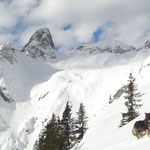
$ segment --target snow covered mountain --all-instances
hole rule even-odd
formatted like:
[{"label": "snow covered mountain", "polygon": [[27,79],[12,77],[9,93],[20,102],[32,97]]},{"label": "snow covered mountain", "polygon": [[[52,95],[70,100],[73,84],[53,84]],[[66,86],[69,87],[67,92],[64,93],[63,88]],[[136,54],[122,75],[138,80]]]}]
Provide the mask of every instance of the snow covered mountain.
[{"label": "snow covered mountain", "polygon": [[[73,115],[76,111],[82,101],[85,105],[88,117],[88,129],[82,141],[77,145],[79,150],[134,150],[132,149],[141,150],[149,150],[150,142],[150,138],[145,137],[139,141],[132,134],[132,129],[133,125],[136,120],[144,119],[144,112],[150,112],[150,103],[149,99],[150,95],[149,90],[150,92],[150,49],[148,46],[142,48],[138,51],[132,46],[115,41],[103,42],[74,49],[69,51],[73,55],[63,54],[55,50],[52,38],[48,29],[43,28],[35,32],[28,42],[21,50],[16,49],[12,44],[8,43],[0,47],[0,150],[32,150],[35,142],[38,138],[40,132],[43,128],[45,120],[50,118],[53,113],[61,116],[67,101],[71,102],[73,106]],[[131,71],[136,78],[136,82],[140,91],[144,94],[142,98],[143,105],[140,110],[140,116],[122,128],[118,128],[121,118],[121,112],[127,111],[124,102],[124,92],[118,96],[118,91],[127,84],[128,77]],[[110,95],[116,97],[115,101],[111,104],[108,103]]]},{"label": "snow covered mountain", "polygon": [[2,60],[6,60],[10,62],[12,64],[18,61],[17,60],[16,58],[17,56],[16,55],[18,54],[16,54],[18,50],[15,48],[14,49],[14,45],[11,43],[9,42],[5,44],[0,46],[0,59]]},{"label": "snow covered mountain", "polygon": [[78,46],[75,48],[71,49],[69,53],[72,55],[85,53],[89,54],[100,53],[108,52],[109,53],[121,53],[119,54],[125,53],[129,51],[134,51],[136,48],[133,46],[131,46],[127,44],[120,42],[116,40],[105,40],[107,41],[103,41],[98,43],[86,45],[82,45]]}]

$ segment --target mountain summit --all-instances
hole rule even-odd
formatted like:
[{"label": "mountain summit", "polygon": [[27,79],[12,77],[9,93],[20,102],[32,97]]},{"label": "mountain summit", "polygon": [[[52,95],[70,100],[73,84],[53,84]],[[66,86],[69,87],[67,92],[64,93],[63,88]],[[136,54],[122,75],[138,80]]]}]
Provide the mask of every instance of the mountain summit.
[{"label": "mountain summit", "polygon": [[22,48],[22,52],[26,52],[27,54],[28,55],[29,55],[34,58],[43,57],[45,60],[48,56],[50,58],[54,58],[56,57],[54,53],[54,49],[55,49],[51,34],[48,28],[42,28],[38,30],[31,36],[32,37],[28,40],[30,41]]}]

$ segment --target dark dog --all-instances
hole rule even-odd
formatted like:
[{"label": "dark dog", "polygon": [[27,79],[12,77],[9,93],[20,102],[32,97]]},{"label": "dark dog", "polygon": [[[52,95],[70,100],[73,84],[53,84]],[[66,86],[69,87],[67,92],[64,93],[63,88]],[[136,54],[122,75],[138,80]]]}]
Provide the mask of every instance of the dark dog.
[{"label": "dark dog", "polygon": [[148,137],[150,136],[150,113],[145,113],[145,119],[140,121],[137,121],[134,125],[133,129],[132,130],[133,135],[134,135],[138,138],[136,139],[140,139],[145,133],[145,131]]}]

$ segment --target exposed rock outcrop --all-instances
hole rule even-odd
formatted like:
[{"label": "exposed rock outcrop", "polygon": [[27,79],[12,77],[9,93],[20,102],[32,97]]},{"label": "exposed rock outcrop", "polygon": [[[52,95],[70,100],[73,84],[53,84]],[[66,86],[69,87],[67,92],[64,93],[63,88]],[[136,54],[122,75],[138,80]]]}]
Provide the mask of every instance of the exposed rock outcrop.
[{"label": "exposed rock outcrop", "polygon": [[21,51],[24,52],[26,52],[26,54],[32,57],[38,59],[36,58],[41,57],[45,59],[48,58],[56,58],[54,50],[55,50],[54,44],[49,29],[45,28],[40,28],[42,29],[37,30],[31,37],[29,40],[29,42],[23,47]]}]

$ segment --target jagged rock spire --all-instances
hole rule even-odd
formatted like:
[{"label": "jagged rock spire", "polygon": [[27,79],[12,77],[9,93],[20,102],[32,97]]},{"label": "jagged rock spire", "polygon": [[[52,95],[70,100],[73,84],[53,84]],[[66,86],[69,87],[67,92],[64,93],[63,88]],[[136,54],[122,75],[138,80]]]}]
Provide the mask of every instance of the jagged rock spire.
[{"label": "jagged rock spire", "polygon": [[34,58],[43,57],[45,60],[47,57],[51,58],[55,58],[54,50],[55,48],[52,38],[52,37],[48,28],[42,28],[38,30],[31,36],[32,37],[28,40],[30,41],[22,48],[22,52],[26,52],[27,54],[28,55],[29,55]]}]

